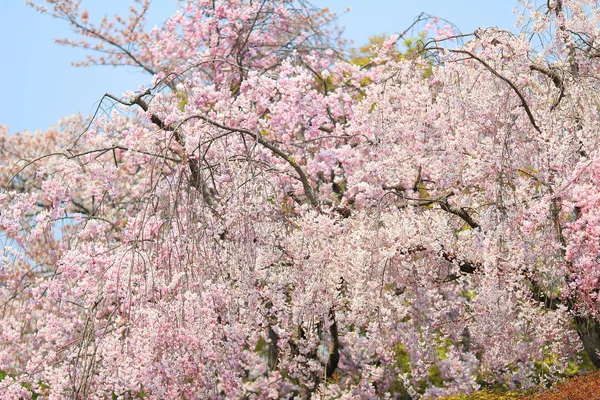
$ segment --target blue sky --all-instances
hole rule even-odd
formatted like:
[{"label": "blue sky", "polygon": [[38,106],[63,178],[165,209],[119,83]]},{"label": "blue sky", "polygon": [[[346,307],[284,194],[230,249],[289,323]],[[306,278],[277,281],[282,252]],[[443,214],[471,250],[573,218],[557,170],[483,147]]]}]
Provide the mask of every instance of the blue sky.
[{"label": "blue sky", "polygon": [[[10,133],[26,130],[47,129],[62,117],[79,112],[85,115],[92,113],[103,94],[107,92],[118,95],[128,90],[134,90],[151,79],[148,75],[139,73],[131,68],[98,67],[78,68],[70,66],[71,61],[83,59],[86,54],[80,50],[53,44],[53,38],[69,37],[70,32],[66,23],[37,13],[24,5],[23,0],[0,0],[0,50],[2,57],[0,64],[0,124],[10,126]],[[364,44],[370,35],[386,32],[390,34],[404,31],[419,13],[424,12],[452,21],[463,32],[470,32],[479,27],[495,26],[502,29],[512,29],[515,21],[511,8],[517,4],[516,0],[314,0],[313,4],[342,13],[347,6],[352,10],[340,16],[340,25],[346,26],[346,36],[359,45]],[[89,9],[91,18],[114,14],[124,10],[129,2],[125,0],[83,0],[85,7]],[[153,0],[153,9],[149,17],[148,28],[159,24],[176,10],[176,0]]]}]

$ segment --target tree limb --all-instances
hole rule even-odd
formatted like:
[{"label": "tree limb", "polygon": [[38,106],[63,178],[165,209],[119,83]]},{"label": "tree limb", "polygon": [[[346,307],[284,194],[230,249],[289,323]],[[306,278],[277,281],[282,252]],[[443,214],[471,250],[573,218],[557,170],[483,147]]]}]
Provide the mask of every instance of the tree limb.
[{"label": "tree limb", "polygon": [[218,128],[243,134],[251,137],[264,147],[268,149],[273,153],[281,157],[296,171],[303,186],[304,191],[314,209],[320,210],[320,205],[309,182],[308,178],[302,169],[291,156],[260,135],[247,129],[230,127],[220,123],[202,115],[195,115],[188,118],[181,122],[181,125],[187,121],[195,118],[200,119]]},{"label": "tree limb", "polygon": [[330,316],[332,323],[329,329],[330,336],[329,353],[326,365],[326,378],[331,378],[335,372],[337,368],[340,359],[339,348],[340,345],[339,340],[337,323],[335,317],[335,313],[332,308],[330,311]]},{"label": "tree limb", "polygon": [[[498,72],[482,59],[470,51],[464,50],[447,50],[453,53],[465,54],[478,61],[479,62],[494,75],[496,76],[508,84],[511,88],[518,96],[525,111],[531,123],[535,130],[541,133],[541,129],[539,128],[537,124],[530,108],[527,103],[525,98],[523,95],[513,82]],[[441,48],[437,48],[441,50],[446,50]]]},{"label": "tree limb", "polygon": [[560,91],[559,97],[556,100],[551,107],[551,111],[558,106],[564,95],[565,88],[563,79],[559,74],[554,71],[550,69],[540,65],[532,64],[530,66],[530,70],[540,72],[546,75],[551,78],[554,84]]}]

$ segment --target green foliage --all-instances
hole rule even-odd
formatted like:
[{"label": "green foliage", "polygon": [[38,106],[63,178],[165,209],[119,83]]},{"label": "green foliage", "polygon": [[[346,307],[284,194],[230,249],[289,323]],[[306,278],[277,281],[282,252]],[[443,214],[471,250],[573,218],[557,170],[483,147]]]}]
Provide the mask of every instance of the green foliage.
[{"label": "green foliage", "polygon": [[394,367],[402,373],[408,373],[410,377],[410,356],[406,351],[404,345],[400,344],[397,344],[395,350],[394,363]]},{"label": "green foliage", "polygon": [[[402,374],[408,373],[410,376],[410,357],[405,348],[402,344],[397,344],[395,348],[394,364],[394,368]],[[390,392],[398,398],[402,400],[406,400],[411,399],[403,384],[401,380],[397,379],[397,380],[393,382],[390,388]]]},{"label": "green foliage", "polygon": [[467,395],[457,395],[449,397],[442,398],[442,400],[496,400],[515,399],[519,399],[523,398],[524,393],[516,392],[506,392],[487,390],[483,390]]},{"label": "green foliage", "polygon": [[[370,36],[367,44],[350,50],[350,62],[361,67],[365,68],[369,66],[376,55],[376,51],[383,46],[384,43],[390,36],[386,33]],[[393,50],[393,58],[398,61],[405,59],[411,59],[417,57],[424,57],[423,49],[424,47],[424,42],[426,38],[425,33],[420,33],[418,38],[402,38],[395,46]],[[428,66],[423,73],[425,78],[431,75],[433,60],[428,60]],[[371,82],[361,82],[361,84],[367,84]]]},{"label": "green foliage", "polygon": [[350,62],[356,65],[363,67],[369,64],[371,60],[375,55],[373,50],[382,46],[384,41],[387,39],[388,35],[385,33],[377,35],[373,35],[368,38],[368,42],[367,44],[357,48],[352,48],[350,51]]},{"label": "green foliage", "polygon": [[177,91],[175,92],[177,99],[178,97],[179,101],[178,107],[181,112],[185,111],[185,108],[188,102],[188,97],[186,93],[181,91]]}]

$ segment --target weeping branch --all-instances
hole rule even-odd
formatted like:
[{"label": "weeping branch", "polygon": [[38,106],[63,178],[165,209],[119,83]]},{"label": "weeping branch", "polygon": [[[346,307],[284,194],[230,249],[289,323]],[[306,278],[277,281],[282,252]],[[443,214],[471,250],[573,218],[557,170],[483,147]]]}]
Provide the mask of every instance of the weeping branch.
[{"label": "weeping branch", "polygon": [[230,127],[220,123],[202,115],[196,115],[185,119],[182,123],[192,119],[200,119],[218,128],[242,134],[253,138],[261,145],[269,150],[274,154],[284,159],[296,172],[303,186],[304,191],[311,204],[316,210],[320,210],[320,205],[314,192],[304,171],[297,163],[292,156],[280,149],[271,142],[260,135],[247,129]]},{"label": "weeping branch", "polygon": [[[214,211],[214,199],[204,183],[204,179],[202,179],[202,173],[200,167],[199,162],[195,160],[189,159],[187,161],[191,176],[190,182],[192,186],[202,194],[203,199],[210,208]],[[114,100],[121,104],[129,106],[138,105],[143,111],[147,112],[149,107],[143,97],[152,93],[149,89],[140,93],[128,101],[121,99],[107,93],[105,96]],[[167,125],[158,117],[153,113],[150,118],[152,123],[153,123],[160,129],[168,132],[172,132],[175,140],[180,146],[184,147],[185,144],[177,126]]]},{"label": "weeping branch", "polygon": [[551,78],[554,84],[560,91],[559,97],[557,99],[551,107],[551,110],[554,110],[558,105],[562,99],[564,95],[565,89],[564,82],[561,76],[557,72],[545,67],[540,65],[532,64],[530,66],[530,70],[539,72]]},{"label": "weeping branch", "polygon": [[424,207],[434,204],[439,204],[442,210],[459,217],[468,224],[471,228],[475,229],[480,227],[479,223],[473,219],[469,213],[463,208],[458,208],[453,206],[448,202],[448,198],[454,196],[454,192],[451,192],[445,195],[435,198],[420,198],[402,197],[406,200],[409,200],[418,202],[418,205]]},{"label": "weeping branch", "polygon": [[[191,120],[198,119],[218,128],[231,132],[239,133],[243,135],[251,137],[274,154],[284,159],[296,172],[303,186],[304,192],[312,206],[320,212],[320,204],[314,192],[307,176],[303,170],[293,157],[279,148],[269,140],[256,133],[244,128],[237,128],[227,126],[202,115],[194,115],[187,118],[180,122],[176,126],[170,125],[166,125],[157,115],[153,114],[150,117],[152,122],[162,130],[172,132],[176,141],[180,146],[184,147],[184,142],[179,132],[178,127]],[[210,194],[202,182],[200,169],[198,163],[190,159],[188,163],[191,173],[192,181],[192,185],[202,193],[207,203],[212,207],[214,202]],[[109,94],[104,95],[126,106],[138,105],[143,110],[147,112],[149,108],[143,97],[152,93],[149,89],[126,101]]]},{"label": "weeping branch", "polygon": [[476,55],[470,51],[466,50],[458,49],[454,50],[450,50],[438,47],[429,48],[433,50],[449,51],[453,53],[464,54],[476,60],[480,63],[494,75],[502,80],[508,84],[511,88],[518,96],[525,111],[531,123],[535,130],[541,133],[541,130],[537,124],[534,117],[532,112],[524,96],[514,83],[509,79],[497,71],[481,58]]}]

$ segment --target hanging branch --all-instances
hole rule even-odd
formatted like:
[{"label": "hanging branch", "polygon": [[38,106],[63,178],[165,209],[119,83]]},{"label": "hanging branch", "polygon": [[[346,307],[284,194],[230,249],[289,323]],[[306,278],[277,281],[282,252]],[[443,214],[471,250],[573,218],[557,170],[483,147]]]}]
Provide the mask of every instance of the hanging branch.
[{"label": "hanging branch", "polygon": [[555,109],[563,98],[565,89],[564,82],[561,76],[556,72],[550,69],[540,65],[532,64],[529,68],[533,71],[537,71],[551,78],[554,84],[560,91],[559,97],[556,100],[551,107],[551,111]]},{"label": "hanging branch", "polygon": [[472,58],[476,60],[480,63],[494,75],[502,80],[508,84],[511,88],[518,96],[525,111],[531,123],[535,130],[541,133],[541,130],[537,124],[530,108],[524,96],[521,92],[512,81],[501,74],[493,68],[485,61],[470,51],[457,49],[455,50],[449,50],[444,48],[438,47],[433,47],[428,49],[431,50],[449,51],[453,53],[465,54]]},{"label": "hanging branch", "polygon": [[[150,117],[152,123],[156,125],[162,130],[172,132],[176,141],[183,147],[184,143],[177,128],[190,120],[199,119],[221,129],[242,134],[251,137],[256,140],[259,144],[268,149],[274,154],[284,159],[296,172],[303,186],[304,191],[311,204],[316,210],[320,211],[320,204],[314,192],[307,176],[303,170],[290,154],[288,154],[260,135],[245,128],[240,128],[230,127],[220,123],[202,115],[197,115],[191,116],[178,123],[177,126],[167,125],[154,113]],[[188,160],[189,167],[192,175],[192,185],[201,192],[209,205],[212,206],[214,202],[209,192],[201,183],[199,166],[192,160]],[[127,101],[108,94],[104,95],[122,104],[128,106],[137,105],[144,111],[148,113],[149,107],[143,97],[151,94],[150,88]]]},{"label": "hanging branch", "polygon": [[469,213],[462,208],[458,208],[453,206],[448,203],[448,198],[455,195],[451,192],[447,194],[436,198],[428,198],[424,199],[420,198],[403,197],[403,199],[418,202],[418,206],[425,207],[437,203],[443,211],[450,213],[459,217],[468,224],[471,228],[475,229],[480,227],[479,223],[472,218]]},{"label": "hanging branch", "polygon": [[[189,158],[187,162],[190,170],[191,176],[190,182],[193,187],[201,193],[206,204],[214,211],[214,200],[211,194],[203,183],[203,179],[201,177],[200,167],[196,161]],[[109,94],[105,94],[105,96],[114,100],[121,104],[129,106],[138,105],[143,111],[148,112],[149,107],[143,97],[151,94],[150,88],[145,91],[140,93],[128,101],[121,99]],[[160,129],[168,132],[172,132],[175,140],[180,146],[184,147],[185,143],[177,127],[165,124],[159,117],[154,114],[152,114],[150,118],[151,122],[155,124]]]},{"label": "hanging branch", "polygon": [[460,53],[468,55],[479,62],[485,67],[493,74],[508,84],[518,96],[526,112],[533,127],[541,134],[541,130],[537,124],[530,108],[523,95],[513,82],[498,72],[482,59],[471,52],[466,50],[450,50],[451,52],[456,53]]},{"label": "hanging branch", "polygon": [[308,198],[311,204],[316,210],[320,210],[320,205],[309,182],[308,178],[303,170],[296,162],[293,157],[277,147],[271,142],[260,135],[254,132],[244,128],[236,128],[227,126],[202,115],[196,115],[187,118],[180,123],[182,124],[192,119],[200,119],[218,128],[243,134],[251,137],[264,147],[270,150],[274,154],[282,158],[295,170],[298,175],[299,179],[302,183],[305,194]]}]

